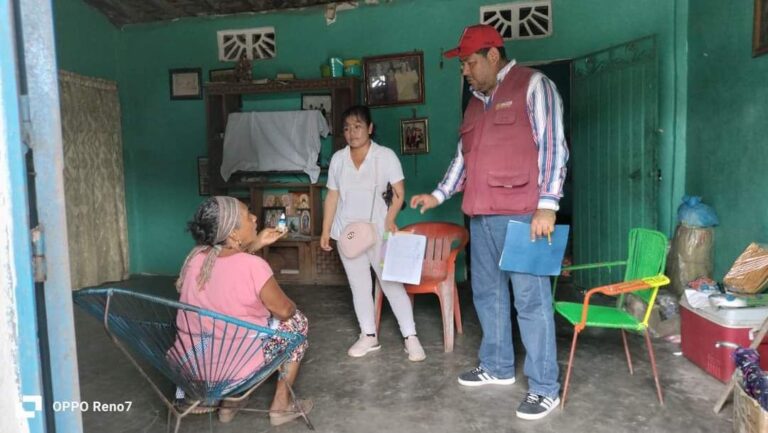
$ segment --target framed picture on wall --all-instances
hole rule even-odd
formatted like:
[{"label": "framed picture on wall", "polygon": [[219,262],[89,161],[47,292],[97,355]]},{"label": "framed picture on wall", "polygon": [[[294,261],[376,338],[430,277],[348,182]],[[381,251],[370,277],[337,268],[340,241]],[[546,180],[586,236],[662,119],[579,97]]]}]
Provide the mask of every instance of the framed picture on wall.
[{"label": "framed picture on wall", "polygon": [[179,68],[179,69],[169,69],[170,93],[170,99],[174,100],[193,99],[202,99],[201,68]]},{"label": "framed picture on wall", "polygon": [[424,83],[423,52],[416,52],[370,57],[363,58],[363,68],[365,88],[365,99],[368,106],[375,107],[424,103]]},{"label": "framed picture on wall", "polygon": [[311,235],[311,221],[310,217],[311,215],[309,209],[303,209],[298,211],[299,219],[299,225],[300,223],[299,230],[300,234],[305,235]]},{"label": "framed picture on wall", "polygon": [[279,196],[272,194],[264,194],[263,199],[263,206],[266,207],[274,207],[278,204],[279,198]]},{"label": "framed picture on wall", "polygon": [[286,223],[289,234],[295,235],[300,234],[300,217],[298,216],[290,216],[286,218]]},{"label": "framed picture on wall", "polygon": [[754,11],[753,44],[753,57],[768,53],[768,0],[755,0]]},{"label": "framed picture on wall", "polygon": [[209,172],[209,161],[207,157],[197,157],[198,179],[198,187],[199,195],[204,196],[210,195]]},{"label": "framed picture on wall", "polygon": [[429,152],[428,125],[428,118],[414,118],[412,119],[402,119],[400,127],[401,145],[401,154],[405,155],[412,154],[421,154]]},{"label": "framed picture on wall", "polygon": [[309,209],[310,207],[309,200],[309,196],[308,192],[300,191],[297,192],[291,191],[293,204],[296,209]]}]

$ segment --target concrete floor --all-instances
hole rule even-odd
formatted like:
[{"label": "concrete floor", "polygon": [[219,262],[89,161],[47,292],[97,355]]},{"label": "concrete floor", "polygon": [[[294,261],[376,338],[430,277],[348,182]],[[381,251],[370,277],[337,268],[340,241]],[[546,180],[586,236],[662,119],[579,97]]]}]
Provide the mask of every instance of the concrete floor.
[{"label": "concrete floor", "polygon": [[[419,335],[427,353],[426,362],[414,363],[408,362],[392,313],[385,307],[381,332],[382,349],[359,359],[348,358],[346,351],[358,334],[349,290],[344,287],[297,286],[284,288],[310,319],[310,346],[295,388],[300,397],[314,399],[315,405],[311,418],[318,432],[438,432],[442,433],[465,432],[731,432],[732,405],[728,404],[718,417],[712,413],[712,407],[723,385],[681,356],[676,356],[680,345],[654,340],[666,405],[658,404],[643,339],[637,335],[629,337],[636,374],[631,377],[627,372],[620,336],[616,331],[587,331],[579,340],[574,371],[566,409],[556,411],[541,421],[526,421],[515,418],[515,410],[527,389],[520,362],[517,367],[518,382],[511,386],[461,387],[455,380],[459,373],[477,364],[476,355],[481,333],[468,288],[460,289],[465,334],[457,336],[454,353],[444,353],[436,297],[424,295],[416,298],[415,315]],[[158,433],[165,431],[165,408],[146,382],[107,338],[98,322],[76,308],[76,324],[82,401],[109,403],[132,401],[129,413],[83,412],[84,432]],[[270,427],[266,413],[241,413],[229,424],[220,424],[215,416],[201,415],[187,417],[182,423],[182,432],[307,432],[303,422],[293,422],[276,428]],[[141,277],[118,285],[170,296],[175,294],[170,277]],[[572,329],[559,325],[558,342],[561,377],[565,370]],[[274,389],[274,379],[255,392],[249,407],[266,409]],[[164,381],[169,393],[171,385]]]}]

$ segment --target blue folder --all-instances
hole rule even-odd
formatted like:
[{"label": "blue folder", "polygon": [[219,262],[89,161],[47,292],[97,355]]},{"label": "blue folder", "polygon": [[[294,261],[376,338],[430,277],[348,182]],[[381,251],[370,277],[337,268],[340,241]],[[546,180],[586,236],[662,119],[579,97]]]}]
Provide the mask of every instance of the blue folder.
[{"label": "blue folder", "polygon": [[551,235],[551,246],[547,237],[539,238],[532,242],[530,232],[531,224],[510,220],[508,224],[504,246],[499,264],[501,270],[544,276],[560,275],[562,262],[568,238],[569,225],[557,225]]}]

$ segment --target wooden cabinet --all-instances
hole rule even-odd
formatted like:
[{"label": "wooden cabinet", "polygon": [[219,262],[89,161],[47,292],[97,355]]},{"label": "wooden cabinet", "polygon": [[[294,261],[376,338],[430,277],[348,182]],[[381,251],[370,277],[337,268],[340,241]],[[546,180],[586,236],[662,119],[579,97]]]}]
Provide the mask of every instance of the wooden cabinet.
[{"label": "wooden cabinet", "polygon": [[259,252],[270,264],[277,280],[282,283],[311,284],[346,284],[347,280],[336,249],[330,253],[320,249],[319,240],[322,228],[322,190],[325,184],[314,184],[299,182],[274,182],[274,176],[282,173],[248,173],[244,176],[234,176],[225,182],[220,174],[223,152],[224,134],[229,113],[242,111],[243,96],[279,93],[296,93],[298,103],[300,93],[331,93],[332,111],[333,151],[345,146],[341,115],[348,107],[358,103],[359,80],[353,77],[310,80],[273,81],[265,84],[245,83],[207,83],[205,87],[205,98],[210,185],[214,194],[238,196],[248,202],[253,213],[259,217],[259,226],[262,226],[264,195],[278,190],[306,192],[309,196],[310,214],[310,235],[298,236],[280,241]]},{"label": "wooden cabinet", "polygon": [[265,194],[270,194],[276,191],[306,192],[309,196],[310,226],[310,234],[290,236],[265,249],[260,253],[270,264],[277,280],[282,283],[313,284],[346,284],[347,280],[337,250],[327,252],[320,249],[320,237],[322,230],[322,192],[325,184],[293,183],[250,183],[249,188],[249,201],[252,212],[259,217],[259,227],[263,224],[262,218],[264,198]]},{"label": "wooden cabinet", "polygon": [[[220,174],[223,152],[223,142],[227,119],[230,113],[241,111],[243,104],[243,95],[265,95],[277,93],[330,93],[332,100],[332,111],[333,151],[341,149],[344,145],[342,114],[346,109],[358,102],[360,81],[354,77],[306,80],[274,81],[264,84],[213,82],[205,84],[205,99],[207,126],[207,136],[210,179],[211,186],[214,191],[232,186],[238,183],[237,179],[230,178],[229,182],[224,181]],[[299,103],[299,95],[296,102]]]}]

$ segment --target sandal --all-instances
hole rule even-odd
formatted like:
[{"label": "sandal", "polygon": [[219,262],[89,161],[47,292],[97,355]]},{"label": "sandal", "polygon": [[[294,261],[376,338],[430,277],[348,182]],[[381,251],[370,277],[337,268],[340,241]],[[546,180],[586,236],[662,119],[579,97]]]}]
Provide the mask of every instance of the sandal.
[{"label": "sandal", "polygon": [[218,418],[221,423],[228,423],[232,421],[240,409],[246,406],[249,400],[250,399],[246,398],[240,401],[223,400],[218,410]]},{"label": "sandal", "polygon": [[[204,406],[199,404],[187,414],[205,414],[213,412],[217,408],[209,406]],[[186,400],[177,400],[174,404],[177,410],[183,413],[191,408],[195,402],[190,402]]]},{"label": "sandal", "polygon": [[287,411],[270,411],[270,422],[272,426],[278,426],[287,423],[296,419],[302,417],[302,412],[297,409],[299,408],[303,409],[303,414],[309,414],[313,407],[313,401],[309,399],[296,400],[293,406],[293,410]]}]

